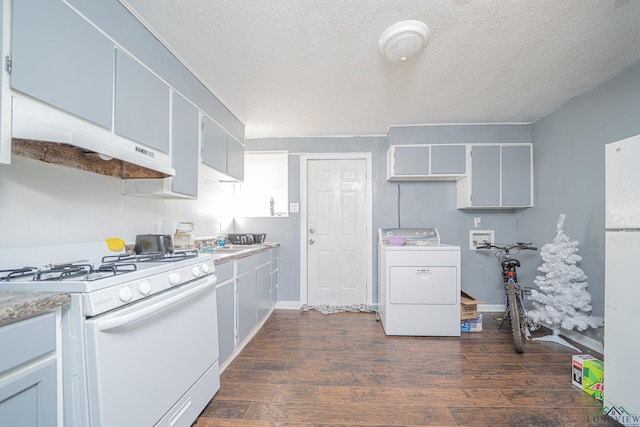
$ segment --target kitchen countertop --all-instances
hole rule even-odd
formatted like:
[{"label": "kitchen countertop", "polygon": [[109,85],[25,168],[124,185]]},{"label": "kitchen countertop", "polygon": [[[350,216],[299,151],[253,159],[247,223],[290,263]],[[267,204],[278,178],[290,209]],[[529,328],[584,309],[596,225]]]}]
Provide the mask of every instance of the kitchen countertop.
[{"label": "kitchen countertop", "polygon": [[0,290],[0,326],[31,317],[47,312],[70,302],[70,296],[68,293],[48,292],[14,291],[8,291]]},{"label": "kitchen countertop", "polygon": [[204,253],[209,253],[213,256],[214,265],[221,264],[240,259],[258,254],[280,246],[279,242],[265,242],[265,243],[249,245],[228,245],[221,248],[215,247],[213,252],[201,251]]}]

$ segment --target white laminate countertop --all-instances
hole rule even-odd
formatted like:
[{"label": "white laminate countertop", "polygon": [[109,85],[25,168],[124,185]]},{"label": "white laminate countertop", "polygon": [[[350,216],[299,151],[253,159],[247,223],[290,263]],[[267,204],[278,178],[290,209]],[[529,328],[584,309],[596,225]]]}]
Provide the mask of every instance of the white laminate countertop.
[{"label": "white laminate countertop", "polygon": [[214,264],[220,264],[248,257],[261,253],[280,246],[280,244],[276,242],[265,242],[265,243],[249,245],[231,245],[220,248],[213,248],[213,252],[209,252],[205,250],[201,252],[211,254],[213,258]]}]

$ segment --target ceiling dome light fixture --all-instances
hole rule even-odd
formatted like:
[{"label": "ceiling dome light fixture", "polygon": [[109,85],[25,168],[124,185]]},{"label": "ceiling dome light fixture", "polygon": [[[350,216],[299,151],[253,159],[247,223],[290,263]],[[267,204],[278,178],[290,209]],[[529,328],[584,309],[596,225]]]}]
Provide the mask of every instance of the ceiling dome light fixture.
[{"label": "ceiling dome light fixture", "polygon": [[414,20],[408,20],[394,24],[382,33],[379,40],[379,49],[383,56],[395,63],[403,63],[416,56],[427,45],[430,31],[426,24],[420,21]]}]

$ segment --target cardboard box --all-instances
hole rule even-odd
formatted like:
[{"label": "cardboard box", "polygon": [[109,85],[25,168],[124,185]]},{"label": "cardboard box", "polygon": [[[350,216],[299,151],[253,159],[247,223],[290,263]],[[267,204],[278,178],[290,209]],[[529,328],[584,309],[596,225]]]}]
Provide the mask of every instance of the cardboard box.
[{"label": "cardboard box", "polygon": [[473,320],[477,319],[478,315],[477,304],[481,303],[484,301],[477,300],[465,292],[461,290],[461,302],[460,306],[461,316],[460,315],[461,320]]},{"label": "cardboard box", "polygon": [[461,320],[460,325],[460,330],[462,333],[469,332],[482,332],[482,315],[483,314],[479,313],[476,319],[466,320]]},{"label": "cardboard box", "polygon": [[601,401],[603,400],[604,384],[604,363],[600,360],[590,355],[574,355],[572,358],[572,383],[595,398]]}]

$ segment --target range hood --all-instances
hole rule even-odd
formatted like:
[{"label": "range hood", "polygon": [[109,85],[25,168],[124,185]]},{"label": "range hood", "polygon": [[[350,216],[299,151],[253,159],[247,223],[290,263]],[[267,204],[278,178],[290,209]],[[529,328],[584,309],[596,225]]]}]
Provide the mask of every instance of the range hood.
[{"label": "range hood", "polygon": [[112,131],[92,123],[33,99],[14,94],[12,98],[12,138],[62,143],[72,145],[98,154],[104,159],[115,158],[172,176],[176,174],[171,165],[171,159],[170,155],[123,137],[117,135]]},{"label": "range hood", "polygon": [[122,194],[132,196],[136,196],[144,198],[159,199],[196,199],[196,196],[179,192],[173,190],[172,177],[165,178],[156,178],[152,179],[140,178],[123,180],[122,187]]}]

